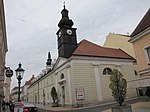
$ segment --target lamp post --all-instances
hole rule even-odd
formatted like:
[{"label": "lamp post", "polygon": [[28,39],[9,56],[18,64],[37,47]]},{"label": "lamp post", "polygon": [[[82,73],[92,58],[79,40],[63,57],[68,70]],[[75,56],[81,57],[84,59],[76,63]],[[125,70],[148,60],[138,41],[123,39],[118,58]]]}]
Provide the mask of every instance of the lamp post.
[{"label": "lamp post", "polygon": [[21,67],[22,64],[20,62],[18,65],[19,67],[15,70],[16,72],[16,76],[18,80],[18,103],[20,100],[20,92],[21,94],[20,90],[21,80],[23,78],[24,72],[25,70],[22,68]]}]

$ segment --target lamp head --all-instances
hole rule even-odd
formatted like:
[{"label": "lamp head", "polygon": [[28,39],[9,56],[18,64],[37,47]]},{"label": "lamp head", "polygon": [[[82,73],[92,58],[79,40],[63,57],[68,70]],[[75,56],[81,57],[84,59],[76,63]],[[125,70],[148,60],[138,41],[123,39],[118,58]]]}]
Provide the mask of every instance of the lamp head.
[{"label": "lamp head", "polygon": [[16,72],[16,76],[17,78],[21,78],[22,80],[24,73],[25,70],[20,66],[23,64],[19,63],[18,66],[19,67],[15,70]]}]

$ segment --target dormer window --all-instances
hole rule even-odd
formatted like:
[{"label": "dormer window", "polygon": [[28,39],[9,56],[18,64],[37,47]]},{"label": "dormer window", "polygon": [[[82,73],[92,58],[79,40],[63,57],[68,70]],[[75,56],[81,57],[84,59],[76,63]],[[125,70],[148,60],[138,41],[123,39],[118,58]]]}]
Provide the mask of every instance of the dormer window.
[{"label": "dormer window", "polygon": [[107,69],[106,67],[103,71],[103,75],[111,75],[112,71],[112,69],[107,67]]}]

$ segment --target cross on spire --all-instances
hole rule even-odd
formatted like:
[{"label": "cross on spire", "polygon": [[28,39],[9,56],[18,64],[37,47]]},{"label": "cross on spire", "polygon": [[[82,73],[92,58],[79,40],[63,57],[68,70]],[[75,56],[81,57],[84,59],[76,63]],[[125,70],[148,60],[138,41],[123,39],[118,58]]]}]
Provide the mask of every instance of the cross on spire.
[{"label": "cross on spire", "polygon": [[64,8],[65,10],[65,0],[63,3]]}]

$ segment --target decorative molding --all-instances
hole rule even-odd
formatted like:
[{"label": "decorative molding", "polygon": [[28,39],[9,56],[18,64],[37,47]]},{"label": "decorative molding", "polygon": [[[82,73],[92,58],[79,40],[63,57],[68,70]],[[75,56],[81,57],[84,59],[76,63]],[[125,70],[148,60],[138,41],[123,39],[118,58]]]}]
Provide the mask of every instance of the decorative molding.
[{"label": "decorative molding", "polygon": [[144,49],[145,53],[144,51],[146,58],[146,59],[148,63],[149,66],[150,62],[150,56],[149,58],[147,49],[150,49],[150,44],[149,46],[145,46]]},{"label": "decorative molding", "polygon": [[150,77],[141,77],[135,80],[127,81],[128,87],[129,88],[133,88],[134,89],[138,87],[143,87],[150,86]]},{"label": "decorative molding", "polygon": [[[150,73],[150,68],[148,68],[146,69],[141,70],[140,69],[139,74],[141,74],[141,76],[148,73]],[[149,75],[150,75],[150,74],[149,74]]]},{"label": "decorative molding", "polygon": [[68,66],[67,70],[67,74],[68,78],[67,76],[68,80],[68,85],[69,97],[70,104],[72,104],[72,96],[71,85],[71,81],[70,72],[70,68]]},{"label": "decorative molding", "polygon": [[60,84],[62,84],[66,82],[66,79],[62,79],[57,82]]},{"label": "decorative molding", "polygon": [[74,60],[70,61],[71,65],[73,63],[81,63],[90,64],[94,65],[94,66],[103,64],[112,65],[119,65],[126,64],[133,65],[133,61],[129,60],[121,59],[109,59],[108,58],[106,59],[107,58],[103,59],[105,58],[101,59],[94,58],[96,59],[90,58],[85,58],[87,59],[83,58],[84,59],[80,58],[75,58]]}]

